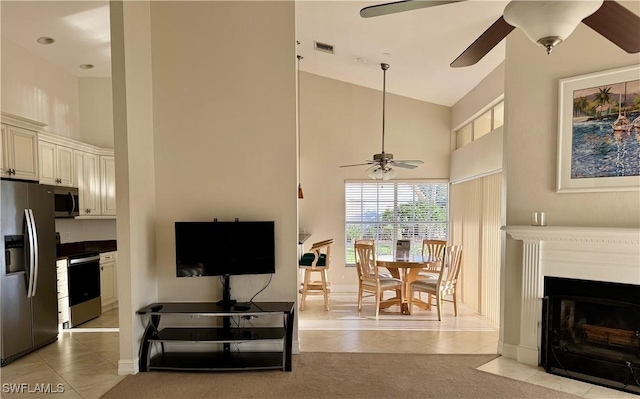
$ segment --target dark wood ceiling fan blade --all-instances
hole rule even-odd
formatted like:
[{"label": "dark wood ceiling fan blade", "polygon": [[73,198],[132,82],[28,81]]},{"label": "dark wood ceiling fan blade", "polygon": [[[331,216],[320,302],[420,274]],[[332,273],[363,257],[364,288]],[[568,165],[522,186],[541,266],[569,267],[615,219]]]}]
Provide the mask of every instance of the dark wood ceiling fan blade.
[{"label": "dark wood ceiling fan blade", "polygon": [[583,20],[585,24],[609,40],[628,53],[636,53],[640,52],[640,17],[615,1],[610,1],[606,0],[597,11]]},{"label": "dark wood ceiling fan blade", "polygon": [[366,18],[379,16],[407,11],[424,8],[464,1],[466,0],[439,1],[417,0],[404,0],[400,1],[376,5],[366,7],[360,10],[361,17]]},{"label": "dark wood ceiling fan blade", "polygon": [[452,67],[464,67],[474,65],[488,53],[510,33],[515,27],[507,23],[502,16],[497,20],[460,55],[449,65]]}]

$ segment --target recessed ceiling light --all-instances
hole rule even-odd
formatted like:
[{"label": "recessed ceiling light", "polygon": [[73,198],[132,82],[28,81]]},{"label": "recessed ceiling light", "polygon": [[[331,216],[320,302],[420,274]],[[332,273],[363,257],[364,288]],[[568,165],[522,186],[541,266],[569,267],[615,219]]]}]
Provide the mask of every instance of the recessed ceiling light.
[{"label": "recessed ceiling light", "polygon": [[45,45],[51,44],[55,42],[54,38],[42,36],[44,37],[39,37],[37,40],[38,43]]},{"label": "recessed ceiling light", "polygon": [[363,63],[367,63],[367,60],[364,58],[359,57],[355,59],[358,60],[356,61]]},{"label": "recessed ceiling light", "polygon": [[94,65],[90,64],[83,64],[78,67],[81,69],[90,69],[94,68]]}]

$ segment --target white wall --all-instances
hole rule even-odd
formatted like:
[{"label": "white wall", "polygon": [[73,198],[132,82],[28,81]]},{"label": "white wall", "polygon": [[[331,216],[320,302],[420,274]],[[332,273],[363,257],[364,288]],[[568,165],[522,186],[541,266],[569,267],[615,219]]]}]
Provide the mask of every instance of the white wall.
[{"label": "white wall", "polygon": [[[501,127],[456,150],[456,134],[452,131],[451,146],[452,152],[451,156],[450,177],[451,182],[463,181],[493,173],[502,169],[503,159],[503,128]],[[451,112],[451,130],[457,130],[484,112],[499,99],[503,97],[504,93],[505,66],[504,62],[497,67],[475,87],[454,105]]]},{"label": "white wall", "polygon": [[500,97],[504,94],[505,64],[504,62],[499,65],[476,86],[452,107],[451,118],[451,129],[457,129],[482,112],[485,107]]},{"label": "white wall", "polygon": [[47,124],[44,130],[48,132],[82,141],[82,136],[79,125],[79,107],[77,78],[3,37],[1,45],[1,110]]},{"label": "white wall", "polygon": [[82,141],[99,147],[108,148],[114,148],[113,115],[112,83],[111,78],[78,78],[79,100],[79,118]]},{"label": "white wall", "polygon": [[450,177],[450,182],[459,182],[487,175],[501,170],[503,163],[503,127],[499,127],[479,138],[463,146],[452,152],[451,156]]},{"label": "white wall", "polygon": [[[343,165],[362,163],[381,151],[382,139],[382,91],[375,90],[307,73],[301,71],[300,86],[300,125],[301,181],[305,199],[299,200],[300,214],[300,228],[312,234],[303,249],[308,249],[313,242],[334,238],[336,242],[332,249],[332,259],[329,271],[333,291],[357,290],[357,274],[355,268],[345,268],[345,219],[344,186],[345,180],[370,180],[365,172],[366,166],[339,168]],[[386,108],[385,151],[394,154],[394,159],[421,159],[426,163],[413,170],[399,169],[399,174],[395,180],[408,179],[448,179],[449,169],[450,108],[386,93]],[[387,73],[387,87],[393,86],[393,76],[391,68]],[[362,67],[379,68],[376,64]]]},{"label": "white wall", "polygon": [[[297,231],[295,97],[295,39],[294,2],[153,2],[152,8],[153,99],[157,211],[157,249],[158,295],[160,300],[207,301],[221,299],[220,280],[215,277],[194,279],[176,278],[174,228],[175,221],[240,220],[258,220],[275,221],[276,247],[276,271],[270,286],[255,299],[295,300]],[[231,277],[232,295],[236,300],[248,300],[268,282],[268,275],[260,276],[235,276]],[[248,251],[251,246],[252,237],[247,240]]]},{"label": "white wall", "polygon": [[[523,33],[516,29],[507,37],[505,99],[505,162],[507,190],[507,225],[529,225],[531,211],[546,211],[548,226],[634,227],[640,226],[640,195],[636,192],[586,193],[559,194],[555,192],[556,177],[558,103],[558,79],[640,63],[640,55],[626,53],[582,23],[572,35],[549,55],[540,47],[529,41]],[[504,334],[505,354],[513,358],[514,346],[518,344],[522,256],[521,244],[507,238],[504,284],[505,291]],[[627,2],[623,4],[638,13],[640,6],[639,2]]]}]

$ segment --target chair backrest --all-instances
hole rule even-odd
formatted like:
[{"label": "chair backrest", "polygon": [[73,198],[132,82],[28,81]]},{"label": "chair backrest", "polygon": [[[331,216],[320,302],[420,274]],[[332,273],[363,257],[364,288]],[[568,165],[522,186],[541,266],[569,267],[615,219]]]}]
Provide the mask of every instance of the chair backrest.
[{"label": "chair backrest", "polygon": [[361,279],[377,279],[378,273],[375,256],[375,244],[373,240],[357,240],[354,244],[356,262],[356,266],[358,270],[358,274]]},{"label": "chair backrest", "polygon": [[462,245],[453,245],[451,246],[447,246],[445,250],[445,254],[439,277],[438,285],[439,285],[441,291],[449,291],[454,289],[461,267]]},{"label": "chair backrest", "polygon": [[313,243],[309,251],[314,255],[314,259],[311,263],[312,268],[317,266],[318,262],[320,261],[322,252],[324,251],[325,259],[325,264],[321,266],[324,268],[329,268],[330,260],[331,245],[334,243],[334,239],[328,239],[323,241]]},{"label": "chair backrest", "polygon": [[438,258],[442,259],[444,254],[445,247],[447,246],[447,241],[441,240],[434,240],[424,239],[422,247],[422,259],[433,258]]}]

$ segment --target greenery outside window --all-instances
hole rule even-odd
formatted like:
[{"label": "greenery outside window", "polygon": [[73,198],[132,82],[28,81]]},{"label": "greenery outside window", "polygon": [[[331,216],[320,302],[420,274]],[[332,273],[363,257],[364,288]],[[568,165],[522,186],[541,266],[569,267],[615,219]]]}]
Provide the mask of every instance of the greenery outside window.
[{"label": "greenery outside window", "polygon": [[346,266],[355,266],[354,243],[357,239],[374,239],[376,243],[377,259],[393,259],[397,239],[411,239],[411,255],[420,256],[423,239],[448,239],[448,183],[416,182],[386,181],[384,182],[345,182],[345,234]]}]

